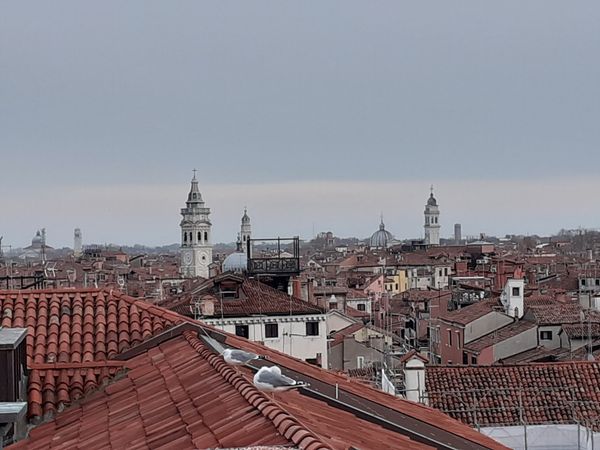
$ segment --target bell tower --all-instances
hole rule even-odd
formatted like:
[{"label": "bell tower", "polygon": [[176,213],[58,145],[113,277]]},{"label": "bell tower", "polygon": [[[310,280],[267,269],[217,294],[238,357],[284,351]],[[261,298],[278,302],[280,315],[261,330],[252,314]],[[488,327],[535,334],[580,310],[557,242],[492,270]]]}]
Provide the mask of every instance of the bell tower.
[{"label": "bell tower", "polygon": [[440,243],[439,209],[436,198],[434,197],[433,186],[431,186],[431,191],[430,196],[425,207],[424,215],[425,221],[424,227],[425,239],[425,243],[428,245],[439,245]]},{"label": "bell tower", "polygon": [[245,254],[247,252],[247,248],[248,242],[251,238],[251,228],[250,219],[247,214],[247,210],[248,209],[244,208],[244,214],[241,220],[241,225],[240,238],[241,242],[242,250]]},{"label": "bell tower", "polygon": [[182,220],[180,224],[181,232],[181,244],[180,251],[181,255],[180,268],[180,272],[181,276],[186,278],[197,277],[209,278],[209,266],[212,262],[211,225],[209,217],[210,213],[210,209],[206,207],[198,187],[198,182],[196,178],[196,170],[194,169],[194,174],[191,184],[191,188],[186,203],[186,207],[181,209]]}]

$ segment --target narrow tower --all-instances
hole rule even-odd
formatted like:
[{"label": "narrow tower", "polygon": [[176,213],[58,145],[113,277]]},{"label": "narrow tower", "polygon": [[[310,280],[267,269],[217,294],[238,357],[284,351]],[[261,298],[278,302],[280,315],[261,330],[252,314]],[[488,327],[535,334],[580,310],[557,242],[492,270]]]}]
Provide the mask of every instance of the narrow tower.
[{"label": "narrow tower", "polygon": [[425,219],[424,229],[425,235],[425,243],[429,245],[439,245],[440,241],[439,207],[433,193],[433,186],[431,186],[431,191],[430,196],[425,207],[424,215]]},{"label": "narrow tower", "polygon": [[186,207],[181,209],[181,214],[183,218],[180,224],[182,234],[181,239],[181,255],[180,274],[184,277],[198,277],[209,278],[209,266],[212,262],[211,223],[209,219],[210,209],[206,207],[198,187],[198,182],[196,178],[196,171],[194,168],[194,174],[191,184],[191,189],[187,197]]},{"label": "narrow tower", "polygon": [[240,233],[242,250],[245,254],[247,251],[247,243],[251,238],[251,228],[250,219],[247,213],[247,208],[244,209],[244,214],[241,220],[241,229]]},{"label": "narrow tower", "polygon": [[78,257],[82,256],[82,234],[80,229],[75,227],[74,232],[74,257]]}]

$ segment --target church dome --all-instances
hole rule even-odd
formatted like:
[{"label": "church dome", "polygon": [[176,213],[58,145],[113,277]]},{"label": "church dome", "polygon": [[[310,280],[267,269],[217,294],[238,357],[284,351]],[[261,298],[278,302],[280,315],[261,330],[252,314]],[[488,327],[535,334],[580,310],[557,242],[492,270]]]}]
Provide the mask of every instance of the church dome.
[{"label": "church dome", "polygon": [[223,272],[228,272],[241,273],[247,271],[247,254],[238,251],[231,254],[226,257],[222,264],[222,268]]},{"label": "church dome", "polygon": [[393,241],[393,235],[389,231],[385,230],[385,226],[382,219],[379,229],[374,233],[372,235],[370,239],[370,248],[386,248],[389,242]]},{"label": "church dome", "polygon": [[43,243],[43,239],[40,231],[38,230],[36,234],[32,240],[32,246],[41,246]]}]

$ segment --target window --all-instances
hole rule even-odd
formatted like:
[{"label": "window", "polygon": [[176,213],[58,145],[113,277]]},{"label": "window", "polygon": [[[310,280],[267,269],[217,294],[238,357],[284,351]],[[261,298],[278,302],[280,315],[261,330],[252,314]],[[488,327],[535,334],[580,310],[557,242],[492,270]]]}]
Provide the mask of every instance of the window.
[{"label": "window", "polygon": [[600,286],[600,279],[595,279],[595,282],[596,286]]},{"label": "window", "polygon": [[448,336],[449,346],[452,346],[452,330],[449,329],[448,332]]},{"label": "window", "polygon": [[200,243],[201,239],[201,232],[198,232],[197,237],[197,238]]},{"label": "window", "polygon": [[204,234],[204,238],[205,242],[208,242],[208,232],[205,231]]},{"label": "window", "polygon": [[235,328],[235,334],[238,336],[246,338],[249,338],[249,326],[247,325],[236,325]]},{"label": "window", "polygon": [[471,364],[476,365],[477,363],[477,358],[476,356],[472,356],[471,359]]},{"label": "window", "polygon": [[540,334],[540,339],[543,340],[552,340],[552,331],[541,331]]},{"label": "window", "polygon": [[468,364],[469,358],[467,353],[465,352],[463,352],[463,364],[466,365]]},{"label": "window", "polygon": [[277,338],[278,336],[278,324],[274,323],[268,323],[270,324],[265,324],[265,337],[268,338]]},{"label": "window", "polygon": [[444,268],[444,275],[447,276],[448,274],[448,268]]},{"label": "window", "polygon": [[360,369],[364,367],[364,356],[357,356],[357,361],[356,365],[358,369]]},{"label": "window", "polygon": [[520,296],[520,288],[518,287],[513,287],[512,290],[512,296]]},{"label": "window", "polygon": [[319,322],[313,321],[311,322],[306,322],[306,335],[309,336],[318,336],[319,334]]},{"label": "window", "polygon": [[584,279],[581,280],[581,285],[584,286],[586,285],[586,280]]},{"label": "window", "polygon": [[358,304],[357,305],[357,310],[360,311],[366,311],[366,305],[362,303]]}]

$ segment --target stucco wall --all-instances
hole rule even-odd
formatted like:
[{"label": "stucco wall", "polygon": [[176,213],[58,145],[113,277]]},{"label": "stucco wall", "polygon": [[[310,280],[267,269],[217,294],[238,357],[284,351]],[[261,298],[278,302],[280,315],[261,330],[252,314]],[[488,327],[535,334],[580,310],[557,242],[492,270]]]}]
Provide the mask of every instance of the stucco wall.
[{"label": "stucco wall", "polygon": [[537,347],[537,328],[533,327],[517,335],[502,341],[494,346],[494,362],[522,352]]},{"label": "stucco wall", "polygon": [[480,337],[490,333],[493,331],[503,327],[508,324],[513,322],[513,319],[498,311],[491,311],[491,312],[473,321],[466,326],[464,333],[465,333],[464,342],[466,344]]},{"label": "stucco wall", "polygon": [[[205,322],[227,332],[235,334],[236,324],[248,325],[249,333],[249,340],[261,342],[268,347],[303,360],[320,358],[322,367],[327,367],[327,328],[325,315],[311,316],[262,317],[216,320],[206,320]],[[306,335],[306,321],[319,321],[319,336],[310,336]],[[278,336],[274,338],[265,338],[265,323],[278,323]]]}]

